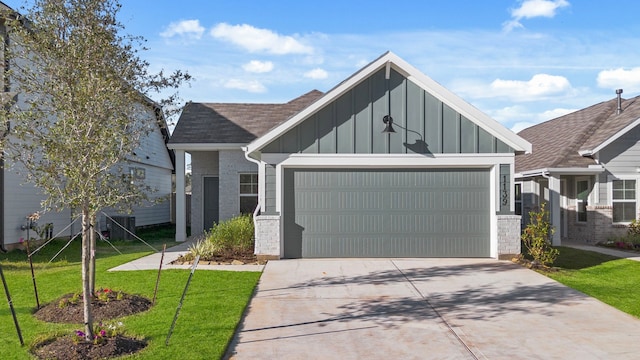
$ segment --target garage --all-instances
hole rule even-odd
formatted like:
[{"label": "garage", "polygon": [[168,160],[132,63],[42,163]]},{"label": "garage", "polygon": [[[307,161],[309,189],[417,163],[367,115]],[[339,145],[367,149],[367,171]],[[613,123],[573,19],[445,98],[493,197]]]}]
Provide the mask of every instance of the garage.
[{"label": "garage", "polygon": [[267,259],[306,258],[467,257],[509,259],[520,253],[521,216],[514,214],[514,155],[530,153],[532,145],[389,51],[361,69],[300,111],[252,142],[244,148],[246,158],[259,165],[259,201],[255,213],[255,253]]},{"label": "garage", "polygon": [[459,169],[455,168],[435,169],[294,169],[284,169],[283,214],[283,254],[285,258],[360,257],[490,257],[490,169]]}]

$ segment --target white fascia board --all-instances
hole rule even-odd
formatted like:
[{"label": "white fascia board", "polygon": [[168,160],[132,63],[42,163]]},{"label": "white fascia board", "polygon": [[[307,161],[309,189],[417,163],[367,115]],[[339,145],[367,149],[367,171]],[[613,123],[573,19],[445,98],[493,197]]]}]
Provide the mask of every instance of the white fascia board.
[{"label": "white fascia board", "polygon": [[622,129],[606,140],[602,143],[591,150],[587,150],[589,149],[579,151],[580,156],[590,156],[597,153],[605,147],[609,145],[633,129],[640,124],[640,117],[633,122]]},{"label": "white fascia board", "polygon": [[521,172],[514,175],[515,178],[525,178],[539,176],[547,176],[551,174],[556,175],[590,175],[602,173],[605,169],[600,165],[591,165],[587,168],[544,168]]},{"label": "white fascia board", "polygon": [[594,167],[590,166],[589,168],[548,168],[549,174],[560,175],[590,175],[597,174],[601,173],[605,171],[604,167],[600,166],[598,167]]},{"label": "white fascia board", "polygon": [[456,95],[393,53],[387,52],[332,89],[310,106],[283,123],[276,127],[266,134],[250,143],[246,148],[249,153],[259,150],[280,135],[285,133],[352,88],[374,73],[390,64],[392,68],[437,98],[450,106],[455,110],[518,152],[531,153],[532,149],[531,144]]},{"label": "white fascia board", "polygon": [[497,155],[477,154],[440,154],[434,156],[413,155],[401,154],[352,154],[344,155],[330,154],[326,155],[310,154],[292,154],[277,165],[287,167],[312,168],[327,168],[334,167],[357,168],[438,168],[449,167],[472,168],[487,168],[499,164],[510,164],[514,162],[514,156],[495,154]]},{"label": "white fascia board", "polygon": [[174,150],[195,151],[207,151],[230,150],[242,150],[242,147],[246,146],[246,143],[173,143],[175,144],[170,143],[166,145],[170,149]]}]

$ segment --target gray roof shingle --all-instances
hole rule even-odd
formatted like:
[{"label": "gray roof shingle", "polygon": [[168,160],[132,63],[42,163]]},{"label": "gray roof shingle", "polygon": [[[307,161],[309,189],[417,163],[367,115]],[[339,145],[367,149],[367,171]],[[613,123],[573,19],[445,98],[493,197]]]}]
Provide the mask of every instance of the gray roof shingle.
[{"label": "gray roof shingle", "polygon": [[516,155],[515,171],[519,173],[544,168],[584,168],[597,163],[592,158],[579,155],[580,150],[592,150],[601,144],[640,117],[640,96],[631,99],[623,100],[622,105],[623,113],[616,114],[617,99],[602,102],[583,109],[542,123],[523,130],[517,134],[533,144],[532,154]]},{"label": "gray roof shingle", "polygon": [[263,135],[273,128],[304,109],[321,97],[323,93],[317,90],[313,90],[284,104],[219,103],[190,103],[185,106],[172,135],[170,143],[175,144],[201,144],[248,143]]}]

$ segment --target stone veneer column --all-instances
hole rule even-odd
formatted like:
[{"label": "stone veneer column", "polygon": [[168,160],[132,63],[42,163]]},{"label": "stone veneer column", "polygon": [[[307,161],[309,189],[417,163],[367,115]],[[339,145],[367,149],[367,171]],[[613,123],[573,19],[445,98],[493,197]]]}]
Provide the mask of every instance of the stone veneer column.
[{"label": "stone veneer column", "polygon": [[259,259],[270,260],[279,259],[281,251],[280,246],[280,215],[260,215],[254,218],[255,226],[255,253]]},{"label": "stone veneer column", "polygon": [[515,255],[521,253],[521,215],[497,215],[498,231],[498,258],[504,260],[510,259]]}]

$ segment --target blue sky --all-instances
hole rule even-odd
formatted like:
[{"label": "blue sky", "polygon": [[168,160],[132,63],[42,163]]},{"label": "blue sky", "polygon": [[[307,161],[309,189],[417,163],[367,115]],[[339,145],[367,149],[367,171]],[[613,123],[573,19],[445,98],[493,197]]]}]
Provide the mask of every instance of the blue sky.
[{"label": "blue sky", "polygon": [[[212,0],[156,1],[124,0],[120,18],[128,33],[145,37],[150,50],[143,54],[155,70],[185,69],[196,79],[179,91],[183,99],[204,102],[285,102],[313,89],[326,91],[386,51],[392,51],[444,86],[509,128],[517,130],[614,97],[616,88],[624,88],[623,98],[640,95],[640,3],[635,0],[620,0],[615,2],[566,0],[419,1],[411,0],[379,1],[274,1]],[[6,0],[7,5],[18,9],[22,2]]]}]

